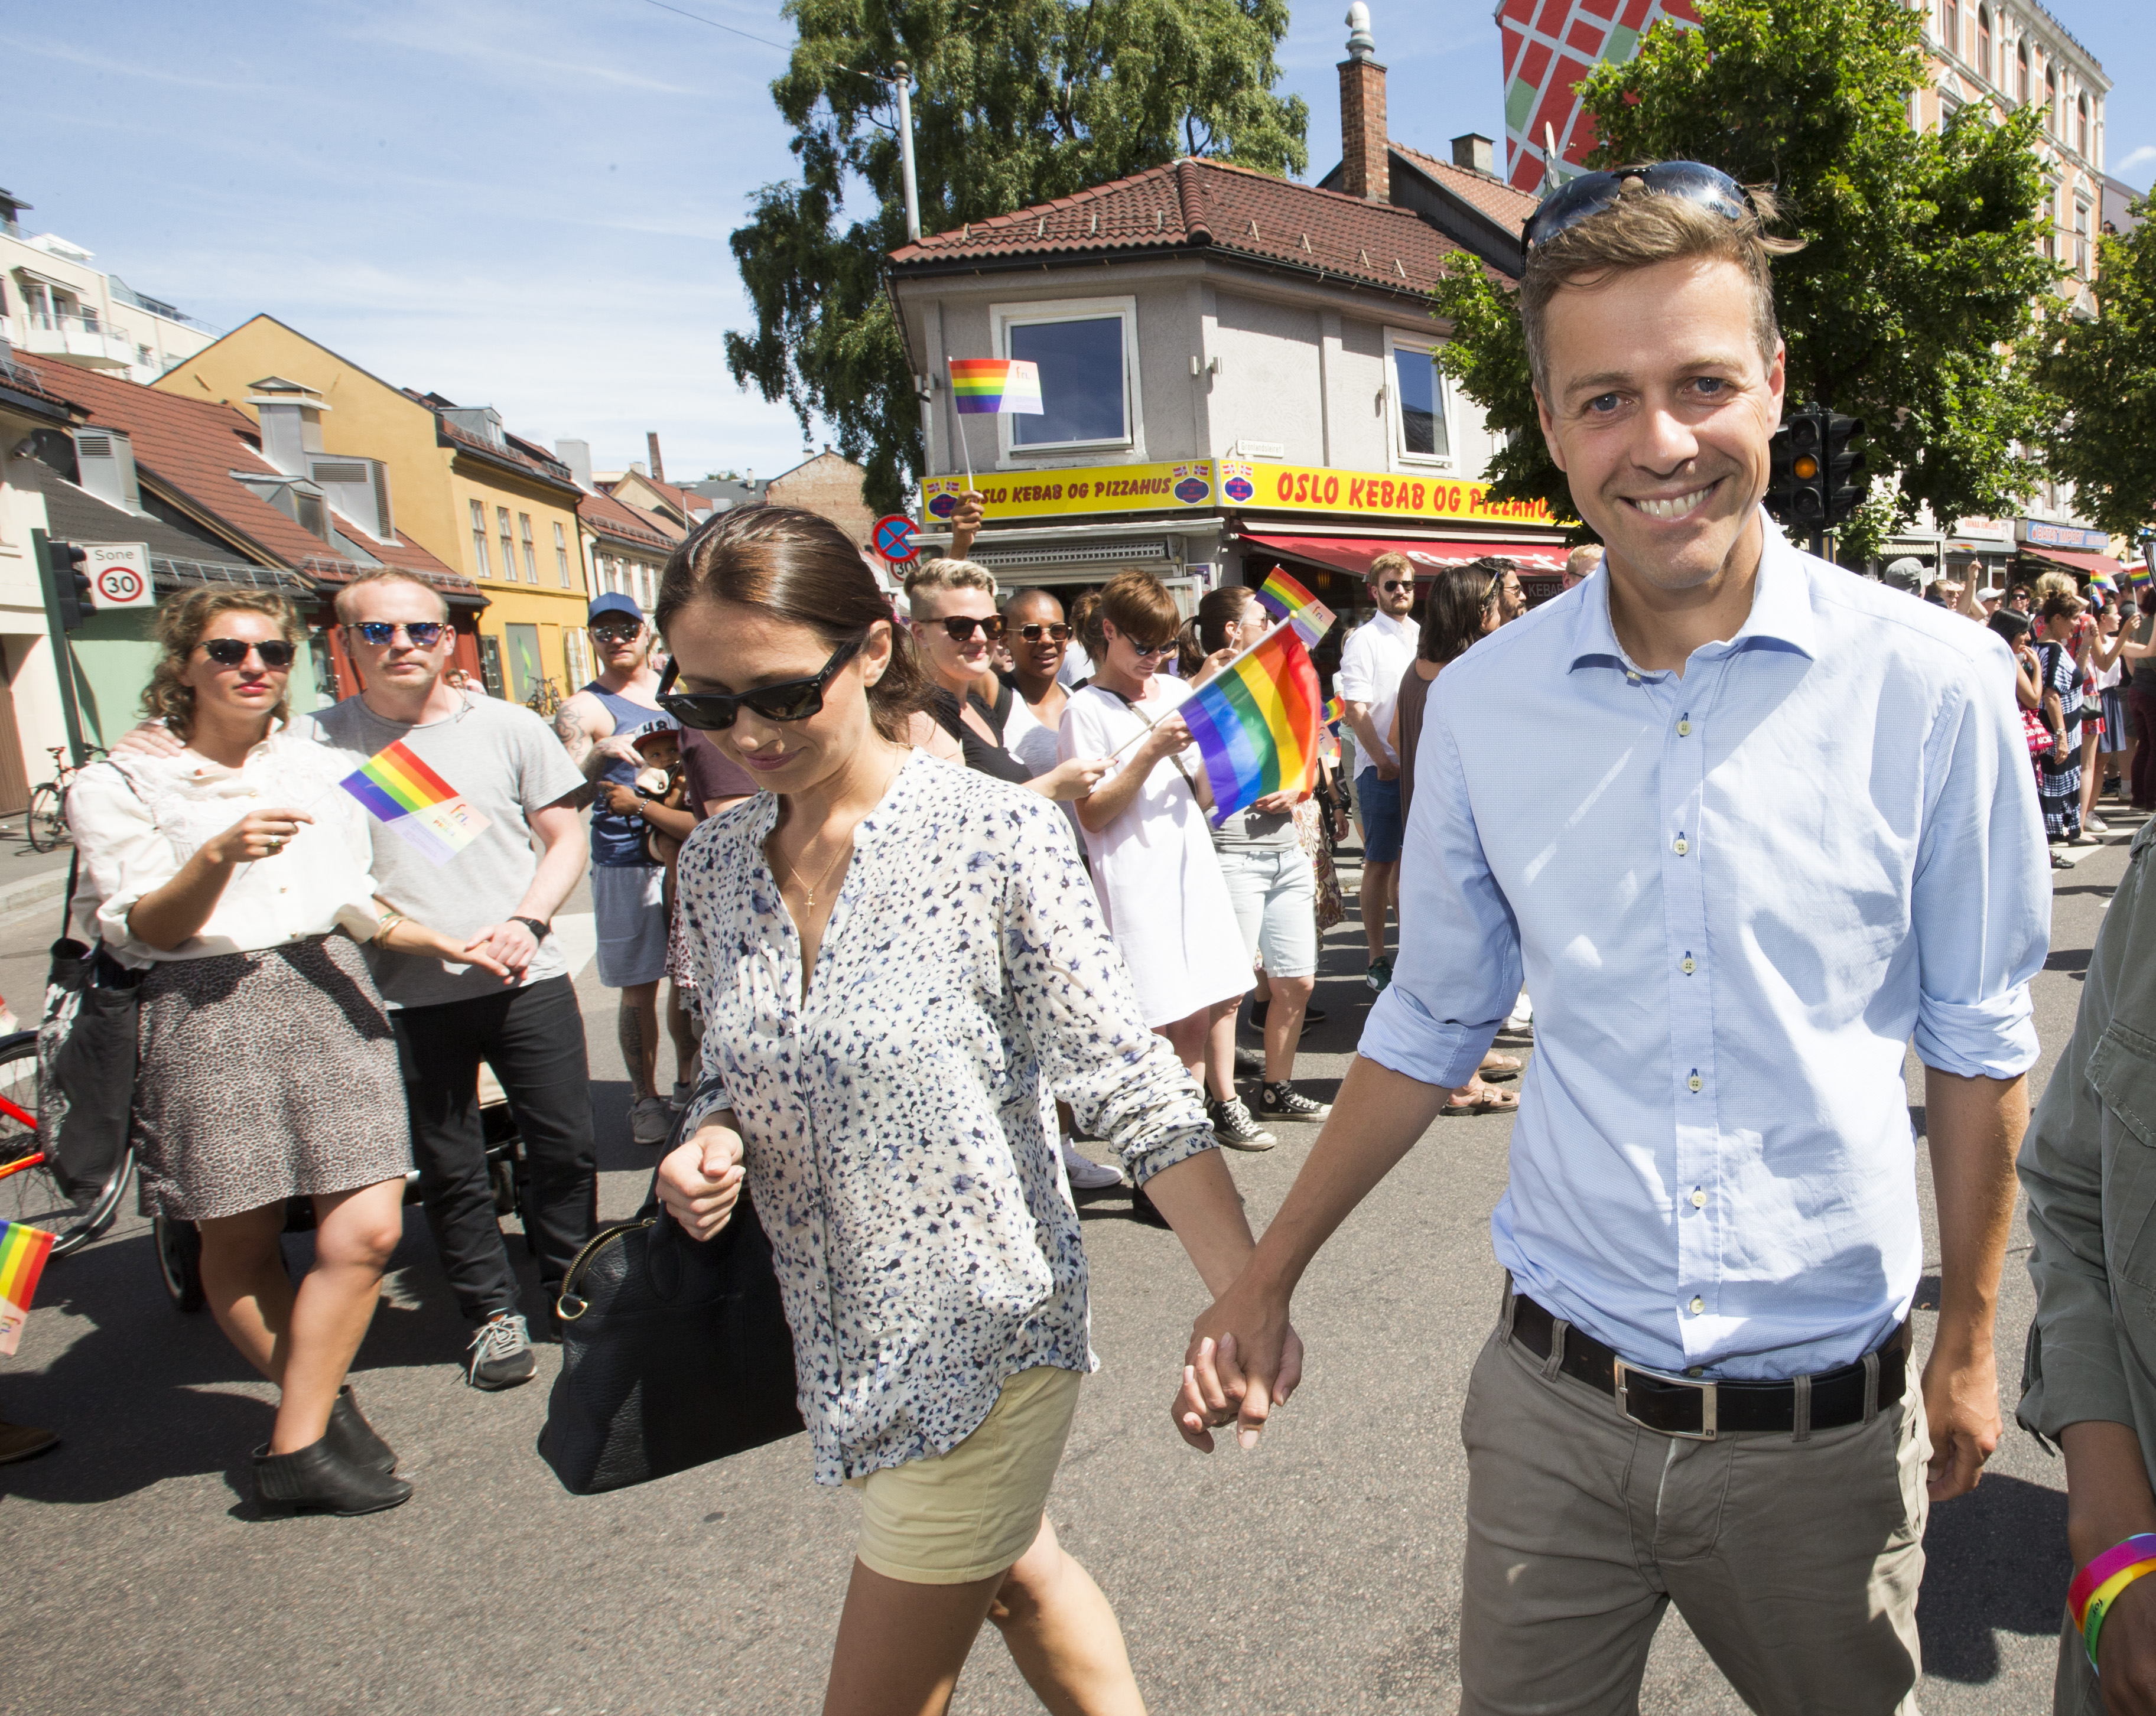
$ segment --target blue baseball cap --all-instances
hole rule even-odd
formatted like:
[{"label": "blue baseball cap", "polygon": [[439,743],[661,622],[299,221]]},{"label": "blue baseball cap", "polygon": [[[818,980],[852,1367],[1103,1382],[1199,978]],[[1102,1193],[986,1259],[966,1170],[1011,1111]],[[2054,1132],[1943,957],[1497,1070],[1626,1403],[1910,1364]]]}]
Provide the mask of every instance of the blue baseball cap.
[{"label": "blue baseball cap", "polygon": [[642,623],[644,617],[642,609],[633,597],[621,592],[607,592],[600,595],[591,602],[588,613],[587,627],[597,623],[603,615],[619,612]]}]

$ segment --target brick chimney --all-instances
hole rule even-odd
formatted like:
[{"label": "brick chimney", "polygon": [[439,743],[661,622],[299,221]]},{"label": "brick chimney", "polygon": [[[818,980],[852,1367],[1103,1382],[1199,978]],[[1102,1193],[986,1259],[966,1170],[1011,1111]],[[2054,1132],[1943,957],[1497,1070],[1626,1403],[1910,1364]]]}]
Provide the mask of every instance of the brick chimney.
[{"label": "brick chimney", "polygon": [[1348,194],[1380,202],[1389,202],[1389,160],[1386,114],[1386,67],[1376,61],[1365,0],[1353,0],[1348,11],[1349,58],[1339,65],[1343,158],[1342,189]]},{"label": "brick chimney", "polygon": [[665,478],[658,433],[654,431],[647,433],[647,442],[651,477],[655,481],[664,483]]}]

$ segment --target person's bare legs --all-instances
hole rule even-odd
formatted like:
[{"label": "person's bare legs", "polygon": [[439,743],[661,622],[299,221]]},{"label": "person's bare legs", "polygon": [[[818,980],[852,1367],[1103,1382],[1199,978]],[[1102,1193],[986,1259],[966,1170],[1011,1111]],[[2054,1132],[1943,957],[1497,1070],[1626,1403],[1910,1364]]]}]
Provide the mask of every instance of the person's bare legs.
[{"label": "person's bare legs", "polygon": [[1265,1023],[1265,1080],[1274,1084],[1292,1079],[1295,1058],[1304,1017],[1316,984],[1314,976],[1271,979],[1271,1001]]},{"label": "person's bare legs", "polygon": [[1063,1550],[1045,1515],[1039,1534],[1028,1552],[1009,1572],[987,1615],[998,1627],[1017,1666],[1043,1705],[1056,1716],[1145,1716],[1118,1621],[1105,1596],[1081,1565]]},{"label": "person's bare legs", "polygon": [[617,1023],[619,1044],[632,1087],[631,1102],[654,1096],[655,1089],[659,1024],[657,1004],[658,982],[628,986],[620,991]]},{"label": "person's bare legs", "polygon": [[1208,1094],[1216,1100],[1226,1101],[1235,1097],[1235,1041],[1239,1005],[1232,1005],[1224,1013],[1216,1010],[1207,1033],[1204,1053],[1205,1084]]},{"label": "person's bare legs", "polygon": [[[700,1077],[699,1041],[696,1022],[683,1002],[681,986],[670,983],[667,996],[666,1022],[676,1058],[676,1082],[693,1088]],[[655,1056],[654,1074],[655,1079]]]},{"label": "person's bare legs", "polygon": [[1203,1089],[1206,1078],[1205,1065],[1209,1037],[1214,1018],[1214,1010],[1209,1007],[1169,1024],[1153,1027],[1156,1033],[1168,1038],[1178,1060]]},{"label": "person's bare legs", "polygon": [[2094,806],[2102,782],[2098,735],[2084,721],[2082,751],[2081,818],[2084,829],[2093,812]]},{"label": "person's bare legs", "polygon": [[995,1620],[1020,1671],[1045,1708],[1058,1716],[1143,1716],[1143,1709],[1114,1612],[1084,1569],[1064,1553],[1044,1517],[1040,1532],[1024,1557],[1008,1571],[963,1585],[923,1585],[891,1580],[855,1560],[834,1649],[824,1716],[942,1716],[984,1617]]},{"label": "person's bare legs", "polygon": [[286,1214],[282,1201],[237,1216],[202,1222],[202,1273],[206,1299],[220,1328],[249,1363],[281,1390],[270,1452],[291,1453],[321,1440],[331,1406],[373,1314],[382,1276],[402,1234],[402,1178],[353,1191],[318,1197],[315,1263],[295,1293],[285,1265],[280,1241]]},{"label": "person's bare legs", "polygon": [[1368,960],[1373,962],[1384,956],[1386,942],[1386,918],[1393,901],[1398,862],[1378,863],[1364,862],[1358,892],[1358,904],[1368,950]]}]

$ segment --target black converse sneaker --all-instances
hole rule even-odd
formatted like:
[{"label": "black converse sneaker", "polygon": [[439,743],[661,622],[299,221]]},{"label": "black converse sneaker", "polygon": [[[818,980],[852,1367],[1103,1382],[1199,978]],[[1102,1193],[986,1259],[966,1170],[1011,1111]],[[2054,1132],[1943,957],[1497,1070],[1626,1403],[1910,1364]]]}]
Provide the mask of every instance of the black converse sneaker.
[{"label": "black converse sneaker", "polygon": [[1239,1096],[1224,1101],[1208,1100],[1207,1111],[1216,1138],[1224,1146],[1253,1152],[1270,1150],[1277,1141],[1272,1134],[1260,1128]]},{"label": "black converse sneaker", "polygon": [[1331,1104],[1315,1101],[1295,1089],[1289,1081],[1264,1083],[1260,1092],[1260,1110],[1267,1119],[1318,1121],[1332,1113]]}]

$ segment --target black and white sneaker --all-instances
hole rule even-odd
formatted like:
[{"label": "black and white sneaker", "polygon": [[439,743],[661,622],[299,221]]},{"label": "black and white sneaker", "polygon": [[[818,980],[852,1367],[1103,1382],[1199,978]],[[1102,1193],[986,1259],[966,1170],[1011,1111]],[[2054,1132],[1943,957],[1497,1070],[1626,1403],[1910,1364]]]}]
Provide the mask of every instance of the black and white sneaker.
[{"label": "black and white sneaker", "polygon": [[1265,1057],[1259,1051],[1237,1044],[1234,1053],[1234,1068],[1238,1078],[1261,1077],[1265,1068]]},{"label": "black and white sneaker", "polygon": [[1224,1102],[1208,1099],[1207,1110],[1215,1137],[1224,1146],[1253,1152],[1270,1150],[1278,1142],[1272,1134],[1260,1128],[1240,1098],[1231,1098]]},{"label": "black and white sneaker", "polygon": [[1306,1097],[1286,1081],[1264,1083],[1260,1094],[1260,1112],[1268,1119],[1314,1121],[1322,1119],[1332,1112],[1332,1105]]},{"label": "black and white sneaker", "polygon": [[536,1371],[536,1357],[531,1343],[526,1317],[515,1313],[498,1312],[478,1327],[469,1346],[466,1365],[467,1380],[473,1387],[489,1391],[505,1390],[531,1380]]}]

